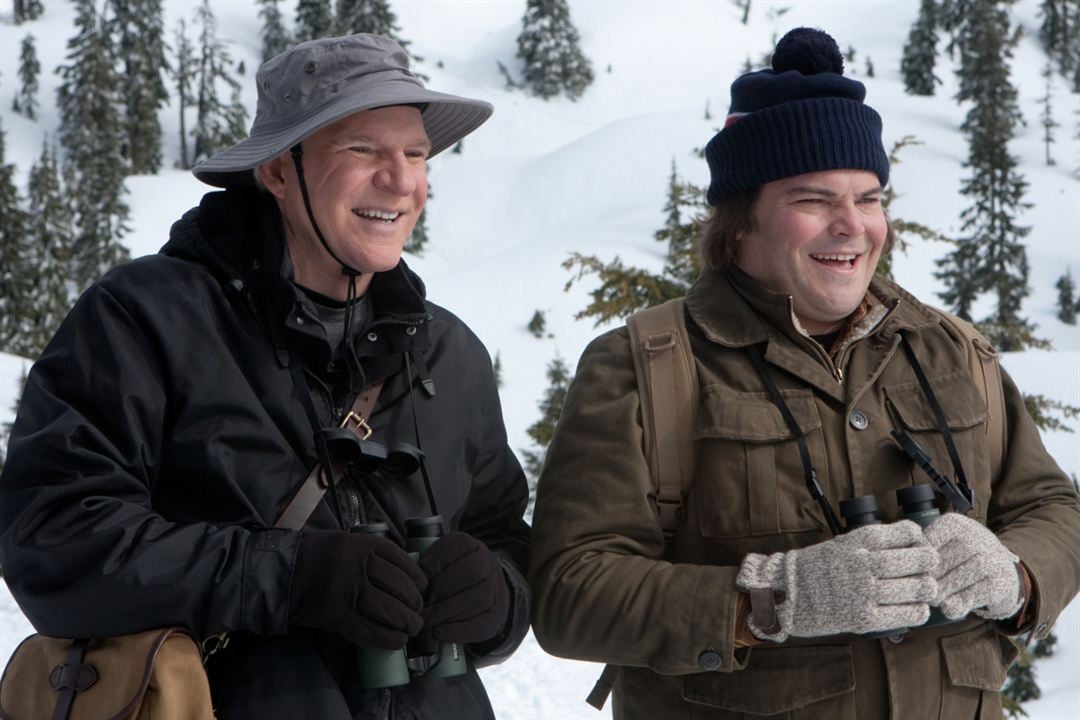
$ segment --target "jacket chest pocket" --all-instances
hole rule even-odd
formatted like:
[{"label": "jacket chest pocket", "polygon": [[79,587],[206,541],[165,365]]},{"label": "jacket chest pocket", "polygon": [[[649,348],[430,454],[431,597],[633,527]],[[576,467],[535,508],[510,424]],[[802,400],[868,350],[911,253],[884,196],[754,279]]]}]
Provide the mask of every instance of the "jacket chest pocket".
[{"label": "jacket chest pocket", "polygon": [[[987,450],[986,423],[988,416],[985,403],[966,370],[927,379],[941,408],[954,443],[967,480],[975,492],[974,517],[985,520],[990,492],[990,469]],[[897,427],[908,431],[930,456],[932,465],[941,475],[954,480],[958,480],[934,411],[918,381],[885,387],[885,395],[894,414]],[[929,483],[931,479],[912,463],[911,470],[915,483]]]},{"label": "jacket chest pocket", "polygon": [[[777,408],[766,393],[737,392],[723,386],[711,385],[703,389],[694,436],[698,455],[695,475],[689,501],[702,535],[708,537],[735,537],[767,535],[817,530],[826,525],[806,486],[804,467],[797,441]],[[811,390],[784,390],[782,394],[805,437],[812,465],[824,490],[828,472],[820,417]]]}]

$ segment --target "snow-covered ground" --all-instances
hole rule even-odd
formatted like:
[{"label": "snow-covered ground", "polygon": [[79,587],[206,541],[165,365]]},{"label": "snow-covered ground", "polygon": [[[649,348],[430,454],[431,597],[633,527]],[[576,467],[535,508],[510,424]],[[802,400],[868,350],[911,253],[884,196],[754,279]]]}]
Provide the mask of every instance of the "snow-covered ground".
[{"label": "snow-covered ground", "polygon": [[[496,60],[516,71],[515,46],[524,2],[401,0],[392,3],[403,32],[435,89],[487,99],[497,106],[493,119],[465,141],[463,155],[448,153],[432,161],[428,252],[410,262],[425,279],[431,297],[462,316],[502,361],[504,413],[514,448],[530,446],[525,430],[538,416],[536,404],[545,387],[545,366],[557,353],[572,365],[587,341],[602,329],[572,318],[587,302],[588,280],[563,293],[568,275],[559,265],[573,250],[659,269],[665,249],[651,237],[662,224],[666,186],[672,159],[686,180],[706,185],[708,170],[695,151],[710,139],[727,108],[729,85],[748,57],[756,63],[786,29],[800,25],[822,26],[857,54],[848,71],[868,83],[868,100],[884,117],[886,146],[910,134],[924,143],[904,150],[891,178],[899,194],[893,214],[955,235],[964,199],[958,193],[967,147],[957,128],[966,110],[952,102],[957,83],[949,60],[941,59],[937,72],[944,82],[935,98],[906,96],[899,78],[900,51],[919,6],[916,1],[754,1],[748,26],[739,24],[740,11],[732,2],[571,1],[573,17],[597,77],[580,101],[542,101],[505,88]],[[1080,183],[1070,175],[1080,162],[1080,145],[1075,139],[1077,97],[1062,78],[1055,79],[1056,167],[1044,165],[1038,99],[1044,94],[1043,53],[1037,42],[1038,1],[1021,0],[1013,10],[1025,33],[1015,53],[1013,76],[1027,124],[1010,147],[1029,183],[1027,199],[1033,205],[1019,220],[1033,227],[1028,238],[1031,293],[1023,309],[1055,350],[1006,355],[1004,365],[1024,390],[1080,406],[1080,331],[1055,319],[1055,280],[1068,268],[1080,279]],[[54,66],[62,62],[74,15],[71,4],[47,0],[44,18],[18,27],[11,24],[12,0],[0,0],[0,120],[6,135],[7,162],[15,162],[21,184],[46,137],[56,137]],[[482,672],[500,718],[604,718],[583,703],[601,666],[547,657],[530,637],[513,659]],[[133,231],[124,239],[134,256],[154,252],[165,242],[170,224],[207,190],[186,173],[169,169],[157,176],[128,179]],[[1025,706],[1032,719],[1080,719],[1080,606],[1074,602],[1058,622],[1058,654],[1036,666],[1044,697]],[[259,25],[253,0],[211,0],[235,60],[246,61],[245,98],[253,109]],[[41,63],[41,118],[35,123],[9,111],[16,90],[19,44],[28,31],[35,36]],[[946,246],[917,242],[895,261],[895,276],[918,296],[933,301],[940,286],[932,273]],[[31,628],[0,583],[0,664]],[[0,355],[0,422],[8,420],[24,362]],[[1048,432],[1045,444],[1067,473],[1080,474],[1079,436]],[[175,105],[161,110],[168,169],[177,155]],[[177,19],[193,17],[197,0],[164,0],[170,37]],[[536,340],[525,328],[535,309],[545,311],[551,336]],[[876,77],[866,78],[866,59],[873,61]]]}]

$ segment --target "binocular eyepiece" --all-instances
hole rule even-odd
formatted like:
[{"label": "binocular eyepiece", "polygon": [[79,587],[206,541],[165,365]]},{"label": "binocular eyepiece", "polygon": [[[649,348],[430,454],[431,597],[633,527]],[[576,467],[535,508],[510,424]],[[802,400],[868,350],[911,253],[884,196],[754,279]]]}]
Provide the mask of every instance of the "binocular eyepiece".
[{"label": "binocular eyepiece", "polygon": [[394,442],[388,446],[375,441],[361,439],[352,431],[346,428],[324,428],[318,434],[318,439],[325,447],[327,456],[332,464],[350,464],[362,473],[380,472],[396,476],[409,476],[418,471],[425,453],[407,442]]},{"label": "binocular eyepiece", "polygon": [[[467,665],[464,648],[460,643],[439,643],[431,635],[425,627],[418,636],[410,640],[406,648],[391,650],[363,646],[359,650],[359,688],[373,689],[407,685],[413,676],[428,675],[435,677],[454,677],[467,673]],[[415,560],[443,536],[444,532],[442,516],[437,515],[406,520],[406,551]],[[369,523],[355,529],[361,531],[389,538],[391,529],[387,523]]]}]

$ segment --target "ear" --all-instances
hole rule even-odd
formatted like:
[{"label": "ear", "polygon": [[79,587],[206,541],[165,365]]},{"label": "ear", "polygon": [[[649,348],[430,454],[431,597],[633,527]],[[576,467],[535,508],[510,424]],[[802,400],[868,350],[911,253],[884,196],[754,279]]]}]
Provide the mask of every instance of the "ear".
[{"label": "ear", "polygon": [[266,189],[279,200],[285,200],[285,187],[286,183],[285,174],[286,170],[285,155],[283,154],[257,166],[258,179]]}]

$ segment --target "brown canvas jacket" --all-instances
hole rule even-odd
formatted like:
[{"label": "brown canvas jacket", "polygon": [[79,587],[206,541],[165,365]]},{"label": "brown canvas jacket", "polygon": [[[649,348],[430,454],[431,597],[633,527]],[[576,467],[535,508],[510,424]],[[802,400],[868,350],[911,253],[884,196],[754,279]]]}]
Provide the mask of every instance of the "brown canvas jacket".
[{"label": "brown canvas jacket", "polygon": [[[788,298],[758,289],[744,274],[706,272],[687,294],[688,327],[701,387],[696,429],[696,472],[669,557],[665,551],[645,455],[631,351],[625,327],[600,336],[583,353],[539,481],[533,533],[534,631],[542,646],[553,654],[622,666],[614,691],[615,718],[828,718],[956,719],[1001,717],[999,690],[1016,652],[1004,634],[1024,630],[1043,637],[1080,585],[1080,506],[1072,483],[1049,456],[1013,382],[1004,374],[1008,438],[1000,477],[992,478],[987,452],[986,407],[970,375],[964,341],[931,310],[881,277],[873,281],[863,315],[832,358],[797,328]],[[805,434],[818,478],[831,503],[863,494],[876,495],[886,523],[900,519],[894,490],[929,480],[895,445],[888,432],[904,427],[926,448],[940,472],[953,474],[934,415],[899,344],[905,331],[943,409],[977,501],[972,515],[988,525],[1028,567],[1038,590],[1034,619],[1025,629],[975,619],[878,640],[838,635],[734,650],[737,569],[747,552],[770,553],[814,544],[830,537],[823,515],[807,491],[797,445],[744,349],[762,342],[776,382]]]}]

